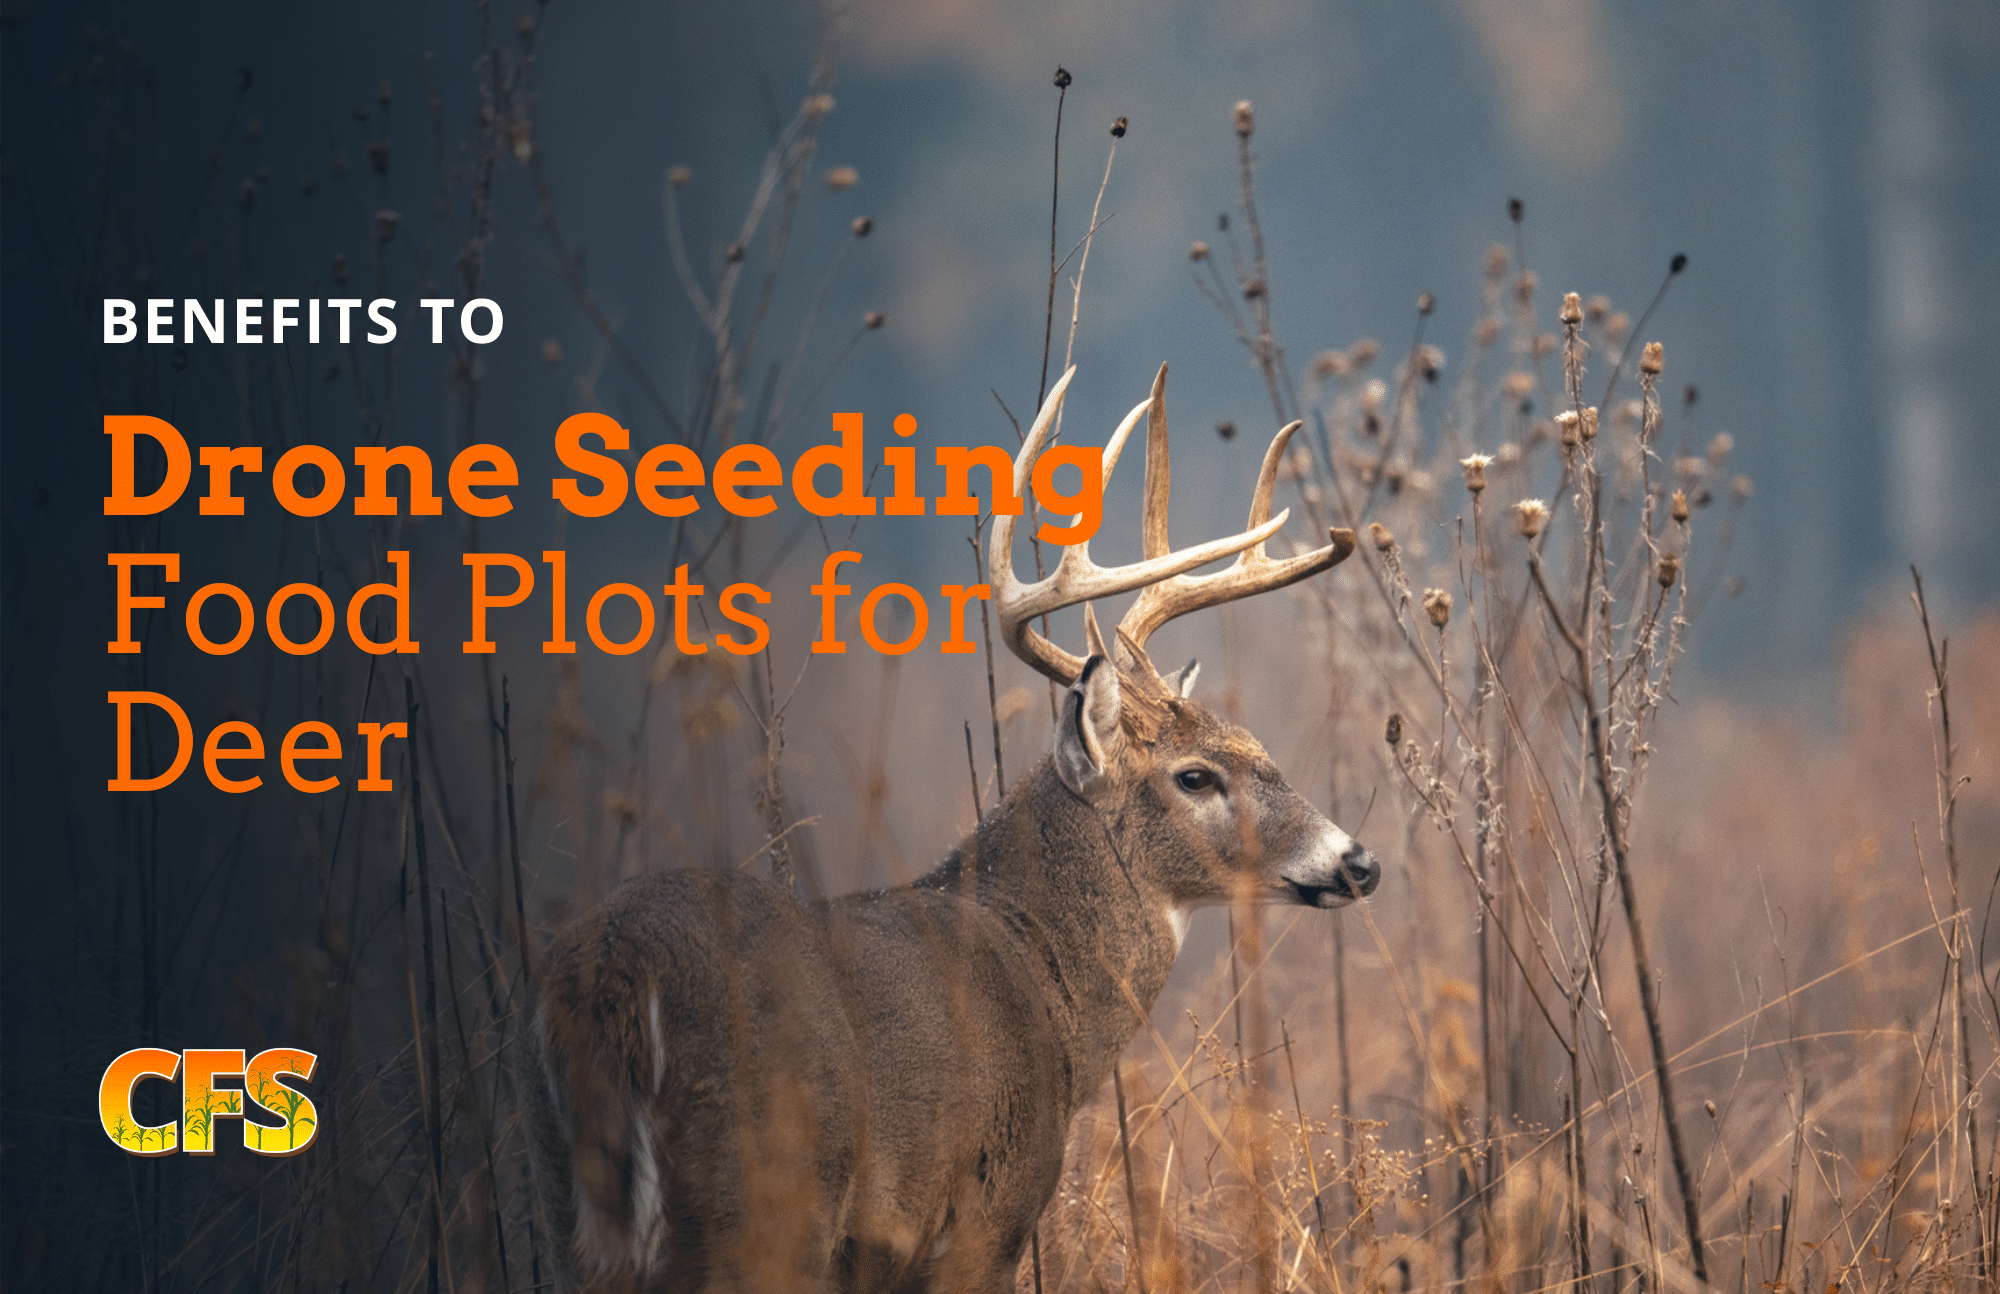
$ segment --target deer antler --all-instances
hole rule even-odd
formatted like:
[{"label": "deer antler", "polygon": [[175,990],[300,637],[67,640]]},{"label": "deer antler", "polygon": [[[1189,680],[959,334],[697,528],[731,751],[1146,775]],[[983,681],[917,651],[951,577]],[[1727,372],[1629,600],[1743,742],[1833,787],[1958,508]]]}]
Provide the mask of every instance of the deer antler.
[{"label": "deer antler", "polygon": [[[1265,455],[1245,532],[1173,552],[1167,540],[1167,505],[1171,476],[1164,405],[1165,364],[1161,366],[1148,399],[1133,409],[1120,424],[1103,454],[1102,481],[1106,487],[1126,440],[1142,414],[1148,417],[1146,496],[1142,525],[1144,553],[1142,561],[1111,568],[1097,566],[1089,557],[1087,540],[1066,547],[1054,573],[1033,584],[1024,585],[1013,576],[1011,549],[1016,517],[997,514],[988,557],[988,575],[1005,642],[1019,658],[1059,683],[1070,683],[1080,672],[1084,660],[1059,647],[1031,627],[1031,620],[1054,610],[1142,588],[1143,593],[1118,627],[1135,665],[1146,663],[1143,648],[1147,636],[1166,621],[1191,611],[1289,584],[1335,565],[1353,551],[1353,532],[1333,529],[1329,546],[1281,562],[1266,557],[1263,544],[1285,523],[1290,511],[1269,517],[1278,464],[1297,422],[1280,431]],[[1050,392],[1014,464],[1014,494],[1022,497],[1075,370],[1072,366]],[[1202,565],[1236,554],[1242,555],[1226,570],[1198,578],[1186,573]]]}]

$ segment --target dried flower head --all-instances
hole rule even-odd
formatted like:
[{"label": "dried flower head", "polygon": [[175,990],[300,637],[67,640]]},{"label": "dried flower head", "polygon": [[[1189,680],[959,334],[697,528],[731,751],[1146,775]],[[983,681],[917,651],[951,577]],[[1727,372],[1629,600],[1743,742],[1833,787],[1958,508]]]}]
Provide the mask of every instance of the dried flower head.
[{"label": "dried flower head", "polygon": [[1604,322],[1610,311],[1610,301],[1608,297],[1600,294],[1592,296],[1585,304],[1586,316],[1591,323],[1600,325]]},{"label": "dried flower head", "polygon": [[1120,116],[1114,122],[1110,128],[1110,133],[1113,138],[1123,138],[1129,127],[1128,117]]},{"label": "dried flower head", "polygon": [[738,264],[743,262],[748,251],[742,243],[732,243],[725,249],[725,258],[728,264]]},{"label": "dried flower head", "polygon": [[1517,278],[1515,284],[1515,294],[1518,303],[1523,306],[1531,304],[1538,285],[1538,275],[1533,270],[1523,269]]},{"label": "dried flower head", "polygon": [[1344,375],[1348,372],[1348,359],[1342,352],[1335,350],[1326,350],[1315,356],[1311,366],[1311,374],[1315,381],[1323,381],[1329,378]]},{"label": "dried flower head", "polygon": [[1580,423],[1580,437],[1585,441],[1593,440],[1597,437],[1599,428],[1599,409],[1595,406],[1586,406],[1582,411],[1582,415]]},{"label": "dried flower head", "polygon": [[373,219],[374,233],[378,242],[386,243],[392,240],[400,224],[402,217],[398,211],[387,209],[383,209],[376,212]]},{"label": "dried flower head", "polygon": [[1724,432],[1713,437],[1707,451],[1707,459],[1711,466],[1718,469],[1726,462],[1734,446],[1733,436]]},{"label": "dried flower head", "polygon": [[1744,475],[1737,475],[1732,482],[1732,495],[1739,502],[1745,501],[1753,495],[1752,479]]},{"label": "dried flower head", "polygon": [[1554,353],[1558,348],[1558,341],[1552,334],[1539,334],[1533,339],[1532,352],[1536,358],[1544,358]]},{"label": "dried flower head", "polygon": [[1524,371],[1516,370],[1508,372],[1501,380],[1501,392],[1509,401],[1516,402],[1526,400],[1532,395],[1535,385],[1534,375]]},{"label": "dried flower head", "polygon": [[667,173],[667,180],[672,188],[677,189],[685,187],[691,181],[691,168],[685,165],[674,165]]},{"label": "dried flower head", "polygon": [[858,181],[858,169],[850,165],[845,165],[830,168],[823,179],[828,190],[836,193],[844,191],[854,186]]},{"label": "dried flower head", "polygon": [[1565,293],[1559,312],[1559,321],[1565,325],[1573,327],[1581,323],[1583,318],[1583,311],[1579,294],[1574,292]]},{"label": "dried flower head", "polygon": [[1427,317],[1434,312],[1436,302],[1433,292],[1425,291],[1420,294],[1417,300],[1417,308],[1419,315]]},{"label": "dried flower head", "polygon": [[1422,598],[1422,605],[1432,624],[1440,630],[1444,629],[1449,623],[1454,596],[1450,592],[1440,589],[1432,588],[1425,591]]},{"label": "dried flower head", "polygon": [[1623,311],[1616,311],[1609,316],[1604,325],[1606,337],[1613,342],[1620,342],[1629,331],[1631,321],[1629,314]]},{"label": "dried flower head", "polygon": [[1369,524],[1369,534],[1377,550],[1385,553],[1390,551],[1395,545],[1394,535],[1378,521]]},{"label": "dried flower head", "polygon": [[1508,216],[1511,221],[1518,224],[1524,219],[1524,202],[1518,198],[1510,198],[1508,202]]},{"label": "dried flower head", "polygon": [[377,96],[378,101],[385,109],[393,103],[394,93],[391,82],[387,79],[383,79],[378,83]]},{"label": "dried flower head", "polygon": [[239,192],[238,200],[241,210],[247,212],[253,210],[256,204],[257,196],[257,186],[254,180],[247,178],[242,182]]},{"label": "dried flower head", "polygon": [[1444,353],[1436,346],[1427,343],[1419,346],[1413,357],[1416,369],[1427,382],[1436,382],[1445,362]]},{"label": "dried flower head", "polygon": [[1555,416],[1554,420],[1559,432],[1560,441],[1565,449],[1574,449],[1580,442],[1579,428],[1582,420],[1575,410],[1563,410]]},{"label": "dried flower head", "polygon": [[1209,245],[1204,241],[1195,239],[1190,248],[1189,255],[1191,260],[1198,262],[1206,260],[1210,253]]},{"label": "dried flower head", "polygon": [[1348,350],[1348,360],[1353,369],[1357,371],[1367,366],[1379,355],[1380,349],[1379,343],[1372,338],[1363,338],[1356,341]]},{"label": "dried flower head", "polygon": [[1484,490],[1487,484],[1486,469],[1493,461],[1493,456],[1476,453],[1460,460],[1467,489],[1471,493],[1476,496]]},{"label": "dried flower head", "polygon": [[1267,290],[1265,282],[1259,278],[1252,278],[1244,283],[1241,290],[1243,297],[1247,300],[1255,300],[1264,296]]},{"label": "dried flower head", "polygon": [[801,114],[811,120],[815,120],[831,112],[835,106],[835,99],[831,94],[822,92],[808,96],[801,104]]},{"label": "dried flower head", "polygon": [[1392,747],[1399,746],[1402,737],[1403,721],[1401,713],[1393,713],[1388,717],[1385,727],[1385,741]]},{"label": "dried flower head", "polygon": [[1060,89],[1065,89],[1073,83],[1073,78],[1067,69],[1059,65],[1054,74],[1053,79],[1054,86]]},{"label": "dried flower head", "polygon": [[872,218],[865,216],[854,218],[851,227],[854,238],[865,238],[872,232],[873,224]]},{"label": "dried flower head", "polygon": [[1518,463],[1522,458],[1522,452],[1521,447],[1513,442],[1504,442],[1497,448],[1494,458],[1501,467],[1508,467]]},{"label": "dried flower head", "polygon": [[1662,589],[1671,588],[1676,580],[1680,564],[1680,558],[1671,552],[1661,555],[1657,571],[1657,582]]},{"label": "dried flower head", "polygon": [[1690,514],[1687,496],[1685,490],[1677,490],[1672,493],[1670,501],[1670,514],[1673,520],[1680,523],[1687,523]]},{"label": "dried flower head", "polygon": [[1250,100],[1242,100],[1235,105],[1233,111],[1233,123],[1235,131],[1241,138],[1248,138],[1254,133],[1254,113]]},{"label": "dried flower head", "polygon": [[552,336],[543,340],[541,347],[541,355],[544,363],[550,367],[559,367],[563,362],[565,357],[564,350],[560,341]]},{"label": "dried flower head", "polygon": [[366,152],[372,167],[378,175],[385,175],[389,172],[392,153],[392,142],[385,138],[377,138],[369,142],[366,147]]},{"label": "dried flower head", "polygon": [[1497,339],[1500,331],[1500,321],[1490,316],[1481,318],[1475,326],[1473,337],[1474,345],[1480,348],[1490,347]]},{"label": "dried flower head", "polygon": [[871,311],[864,314],[863,324],[864,330],[876,330],[882,328],[886,322],[886,314],[879,311]]},{"label": "dried flower head", "polygon": [[1225,442],[1233,440],[1236,433],[1236,428],[1232,420],[1222,420],[1217,423],[1216,430],[1218,437]]},{"label": "dried flower head", "polygon": [[1639,367],[1642,374],[1648,376],[1658,376],[1663,370],[1663,345],[1657,341],[1647,342],[1643,349]]},{"label": "dried flower head", "polygon": [[1550,510],[1544,501],[1539,499],[1520,500],[1514,507],[1516,532],[1524,537],[1532,539],[1538,534],[1550,516]]},{"label": "dried flower head", "polygon": [[1371,379],[1362,387],[1360,404],[1364,412],[1372,414],[1379,412],[1387,394],[1386,384],[1380,379]]},{"label": "dried flower head", "polygon": [[1490,245],[1486,253],[1484,269],[1485,277],[1490,281],[1497,281],[1504,278],[1508,267],[1508,252],[1505,245],[1497,242]]}]

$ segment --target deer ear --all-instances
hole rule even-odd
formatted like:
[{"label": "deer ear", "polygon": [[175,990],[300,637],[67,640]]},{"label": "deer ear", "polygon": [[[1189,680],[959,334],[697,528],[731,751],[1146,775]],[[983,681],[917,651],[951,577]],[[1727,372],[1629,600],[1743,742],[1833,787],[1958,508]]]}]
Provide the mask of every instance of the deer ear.
[{"label": "deer ear", "polygon": [[1121,710],[1120,687],[1115,669],[1103,654],[1088,657],[1078,678],[1065,695],[1054,747],[1054,760],[1058,776],[1071,791],[1081,796],[1103,775],[1119,740],[1118,722]]},{"label": "deer ear", "polygon": [[1190,697],[1200,671],[1200,662],[1196,659],[1191,659],[1183,669],[1167,676],[1163,680],[1169,692],[1183,699]]}]

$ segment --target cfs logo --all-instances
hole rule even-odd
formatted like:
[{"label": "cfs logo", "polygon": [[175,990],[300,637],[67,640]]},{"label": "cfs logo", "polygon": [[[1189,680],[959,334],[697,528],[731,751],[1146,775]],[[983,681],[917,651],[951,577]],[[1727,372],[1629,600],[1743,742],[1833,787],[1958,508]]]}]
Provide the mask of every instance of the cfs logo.
[{"label": "cfs logo", "polygon": [[[146,1046],[122,1053],[106,1070],[100,1083],[99,1106],[103,1130],[118,1146],[133,1155],[155,1157],[183,1151],[201,1156],[215,1154],[215,1125],[220,1119],[243,1119],[243,1142],[249,1150],[269,1157],[299,1154],[311,1144],[319,1130],[315,1104],[284,1080],[309,1081],[317,1064],[316,1055],[295,1048],[273,1048],[260,1052],[246,1064],[243,1049],[190,1049],[182,1053]],[[142,1125],[134,1115],[132,1097],[139,1080],[182,1078],[181,1118],[159,1125]],[[244,1107],[245,1097],[275,1123],[249,1120]],[[218,1079],[242,1079],[240,1086],[216,1087]]]}]

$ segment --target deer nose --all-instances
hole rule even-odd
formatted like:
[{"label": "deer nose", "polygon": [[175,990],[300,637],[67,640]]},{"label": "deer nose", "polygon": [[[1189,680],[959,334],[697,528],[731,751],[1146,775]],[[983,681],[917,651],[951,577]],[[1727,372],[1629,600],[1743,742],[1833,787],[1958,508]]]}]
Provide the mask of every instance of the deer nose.
[{"label": "deer nose", "polygon": [[1352,896],[1358,898],[1369,896],[1377,887],[1381,878],[1381,867],[1373,853],[1356,842],[1340,855],[1340,879]]}]

